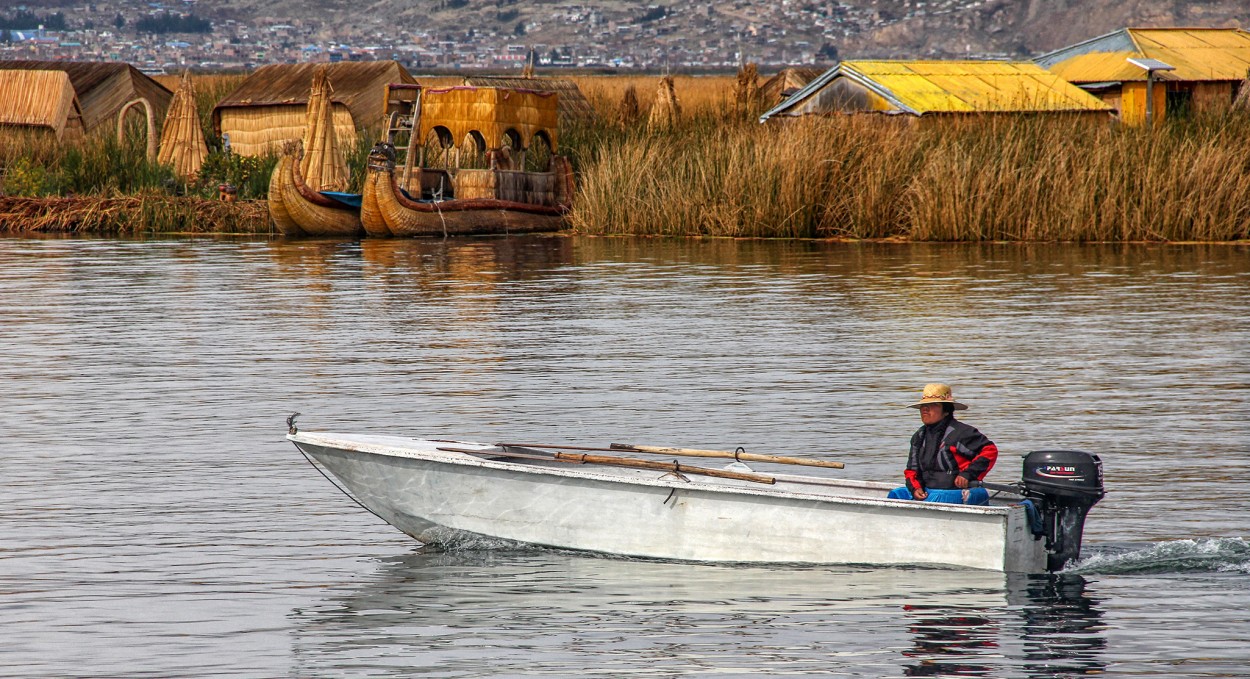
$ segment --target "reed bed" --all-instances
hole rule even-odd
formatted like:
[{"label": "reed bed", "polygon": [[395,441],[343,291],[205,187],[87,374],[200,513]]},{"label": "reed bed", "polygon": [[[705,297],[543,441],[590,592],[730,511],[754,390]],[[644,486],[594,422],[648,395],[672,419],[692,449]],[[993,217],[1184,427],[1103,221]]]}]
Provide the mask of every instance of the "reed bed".
[{"label": "reed bed", "polygon": [[635,129],[602,137],[609,145],[582,159],[579,194],[570,220],[577,231],[590,234],[697,235],[738,237],[899,238],[918,240],[1099,241],[1230,241],[1250,238],[1250,158],[1243,152],[1250,142],[1250,114],[1234,111],[1171,122],[1153,131],[1086,119],[1049,116],[995,116],[918,122],[880,116],[846,116],[761,125],[707,114],[658,135]]},{"label": "reed bed", "polygon": [[[575,76],[568,78],[576,84],[601,117],[615,120],[626,91],[631,87],[635,90],[638,103],[644,118],[654,105],[661,76]],[[722,111],[733,106],[737,76],[705,76],[673,75],[673,88],[682,108],[688,115],[695,116]]]},{"label": "reed bed", "polygon": [[[924,120],[870,115],[815,118],[761,126],[738,100],[736,76],[674,76],[672,93],[682,113],[662,128],[647,125],[661,79],[657,76],[574,76],[575,81],[599,114],[598,120],[563,127],[560,152],[571,158],[580,184],[569,222],[580,233],[680,236],[1023,241],[1235,241],[1250,237],[1250,111],[1233,110],[1170,121],[1153,130],[1061,116],[989,116]],[[196,182],[179,182],[166,167],[146,161],[139,139],[89,138],[80,143],[53,145],[35,134],[0,144],[5,193],[26,197],[0,198],[0,229],[97,233],[216,232],[268,233],[264,203],[247,199],[264,196],[276,157],[256,158],[210,153]],[[220,148],[209,121],[213,104],[236,86],[243,76],[196,76],[197,109],[212,149]],[[347,150],[353,191],[359,191],[374,134],[365,134]],[[237,186],[240,203],[214,201],[218,182]]]}]

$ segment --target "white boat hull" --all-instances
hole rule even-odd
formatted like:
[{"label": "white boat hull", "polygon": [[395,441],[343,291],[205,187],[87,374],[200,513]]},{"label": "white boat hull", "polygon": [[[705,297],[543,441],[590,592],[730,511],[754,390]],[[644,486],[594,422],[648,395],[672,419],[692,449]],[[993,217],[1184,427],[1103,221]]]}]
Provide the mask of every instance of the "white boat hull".
[{"label": "white boat hull", "polygon": [[365,506],[405,533],[424,542],[441,542],[457,531],[538,545],[646,558],[715,562],[922,565],[962,567],[1013,572],[1044,572],[1046,564],[1045,546],[1030,533],[1025,508],[1017,505],[977,507],[884,499],[890,484],[826,480],[821,484],[784,481],[771,485],[690,475],[684,479],[662,472],[587,465],[492,459],[437,448],[490,449],[482,444],[375,436],[299,433],[287,437],[329,471]]}]

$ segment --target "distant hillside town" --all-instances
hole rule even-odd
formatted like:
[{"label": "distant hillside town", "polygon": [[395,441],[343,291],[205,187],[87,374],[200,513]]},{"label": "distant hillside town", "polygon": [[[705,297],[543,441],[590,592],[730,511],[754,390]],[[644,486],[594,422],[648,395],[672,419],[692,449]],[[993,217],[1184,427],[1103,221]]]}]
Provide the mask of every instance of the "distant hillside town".
[{"label": "distant hillside town", "polygon": [[46,1],[0,10],[0,59],[124,60],[149,73],[172,73],[187,69],[207,71],[250,70],[262,64],[394,59],[411,69],[510,70],[532,59],[536,67],[654,71],[725,71],[750,60],[766,68],[787,65],[827,66],[841,58],[1023,58],[1125,25],[1250,25],[1250,8],[1235,0],[1198,3],[1101,0],[1079,3],[1032,0],[901,0],[730,2],[637,4],[614,1],[431,0],[418,6],[386,0],[361,8],[336,0],[315,3],[257,2],[253,0],[142,2],[138,0],[105,0],[72,5]]}]

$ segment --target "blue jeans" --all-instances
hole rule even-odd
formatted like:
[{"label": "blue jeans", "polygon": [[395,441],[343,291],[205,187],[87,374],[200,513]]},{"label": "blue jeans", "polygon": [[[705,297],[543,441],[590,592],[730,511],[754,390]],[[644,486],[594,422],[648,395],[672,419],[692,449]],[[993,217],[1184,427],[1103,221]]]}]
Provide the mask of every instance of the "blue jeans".
[{"label": "blue jeans", "polygon": [[[976,505],[989,505],[989,493],[983,488],[972,488],[967,490],[953,489],[927,489],[927,496],[924,501],[955,504]],[[912,494],[905,486],[890,490],[887,499],[915,500]],[[967,492],[967,500],[963,499]]]}]

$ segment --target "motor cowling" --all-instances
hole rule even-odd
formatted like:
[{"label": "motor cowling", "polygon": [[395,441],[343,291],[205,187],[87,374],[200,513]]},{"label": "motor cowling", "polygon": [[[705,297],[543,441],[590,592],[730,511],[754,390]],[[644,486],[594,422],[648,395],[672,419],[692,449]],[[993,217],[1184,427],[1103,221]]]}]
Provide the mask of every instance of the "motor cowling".
[{"label": "motor cowling", "polygon": [[1070,561],[1079,558],[1085,518],[1088,512],[1105,494],[1101,459],[1096,454],[1071,450],[1042,450],[1028,453],[1024,459],[1021,486],[1024,495],[1036,503],[1041,515],[1048,556],[1048,571],[1059,571]]}]

